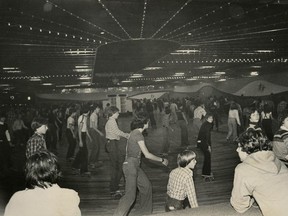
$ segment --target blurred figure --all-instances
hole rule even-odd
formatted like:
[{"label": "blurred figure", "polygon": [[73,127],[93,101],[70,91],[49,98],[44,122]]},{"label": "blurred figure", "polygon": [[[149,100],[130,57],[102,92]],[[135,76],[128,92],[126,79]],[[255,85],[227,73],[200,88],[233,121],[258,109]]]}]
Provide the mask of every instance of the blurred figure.
[{"label": "blurred figure", "polygon": [[193,151],[189,150],[184,150],[182,153],[178,154],[177,161],[178,167],[174,169],[170,172],[169,177],[167,188],[167,196],[165,208],[165,212],[171,211],[180,210],[185,208],[184,204],[184,200],[188,197],[190,208],[194,208],[198,207],[198,205],[193,178],[193,170],[197,162],[196,159],[196,155]]},{"label": "blurred figure", "polygon": [[236,103],[232,102],[230,105],[230,107],[228,115],[228,133],[226,139],[227,141],[232,142],[237,138],[237,125],[241,125],[238,109],[238,108]]},{"label": "blurred figure", "polygon": [[76,137],[77,137],[76,124],[75,120],[77,113],[75,109],[71,108],[69,110],[69,114],[70,114],[68,118],[67,117],[66,135],[68,143],[68,148],[66,156],[66,160],[71,161],[74,159],[75,150],[77,142]]},{"label": "blurred figure", "polygon": [[281,160],[285,162],[285,164],[288,164],[288,114],[281,116],[280,123],[281,125],[279,129],[275,134],[273,140],[273,151],[277,157]]},{"label": "blurred figure", "polygon": [[5,121],[6,120],[6,116],[4,112],[0,112],[0,177],[5,176],[9,168],[11,163],[11,150],[10,148],[14,145],[11,143],[11,139],[9,131],[8,126]]},{"label": "blurred figure", "polygon": [[261,131],[253,130],[249,130],[240,135],[239,139],[237,140],[238,144],[237,152],[242,163],[238,164],[235,170],[233,187],[230,201],[235,210],[240,213],[243,213],[251,207],[256,200],[264,216],[286,216],[288,211],[288,204],[287,206],[288,198],[288,168],[274,155],[270,141],[266,137],[262,135]]},{"label": "blurred figure", "polygon": [[15,193],[11,198],[6,207],[5,210],[4,216],[75,216],[82,216],[78,204],[79,206],[80,199],[78,195],[74,190],[61,188],[58,186],[57,181],[60,175],[59,167],[56,156],[54,154],[47,151],[39,151],[34,154],[27,160],[25,168],[26,180],[26,189]]}]

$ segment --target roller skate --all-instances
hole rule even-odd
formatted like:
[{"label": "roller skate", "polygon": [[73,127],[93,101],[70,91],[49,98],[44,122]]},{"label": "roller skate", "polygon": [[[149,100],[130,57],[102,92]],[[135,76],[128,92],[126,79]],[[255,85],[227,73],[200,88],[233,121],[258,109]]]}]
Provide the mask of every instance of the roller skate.
[{"label": "roller skate", "polygon": [[201,175],[204,181],[206,182],[210,181],[208,182],[214,181],[214,176],[212,172],[210,175],[202,175],[204,174]]}]

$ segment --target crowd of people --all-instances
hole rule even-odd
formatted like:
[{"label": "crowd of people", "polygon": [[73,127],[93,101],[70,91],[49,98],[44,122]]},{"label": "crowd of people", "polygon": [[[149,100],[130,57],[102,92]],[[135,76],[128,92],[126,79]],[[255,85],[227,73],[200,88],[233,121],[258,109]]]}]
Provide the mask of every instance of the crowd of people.
[{"label": "crowd of people", "polygon": [[[285,195],[288,191],[288,185],[285,180],[288,176],[288,113],[286,101],[284,97],[276,104],[271,100],[264,100],[256,99],[245,103],[222,97],[213,97],[203,100],[188,97],[183,99],[168,98],[151,100],[147,99],[133,101],[133,114],[130,131],[122,131],[118,124],[119,108],[108,104],[104,109],[100,103],[79,103],[45,106],[3,109],[0,113],[0,177],[4,179],[14,165],[11,156],[13,149],[19,148],[24,150],[26,165],[22,167],[25,173],[26,190],[14,193],[6,207],[5,216],[14,215],[35,215],[36,208],[29,208],[29,205],[19,204],[20,199],[25,199],[27,203],[33,203],[36,195],[41,194],[42,199],[37,200],[39,209],[42,202],[46,202],[57,194],[63,194],[63,199],[58,202],[56,198],[44,215],[81,215],[79,207],[80,198],[75,191],[61,188],[57,185],[57,180],[61,173],[57,162],[58,148],[65,133],[67,143],[66,161],[71,162],[71,168],[76,175],[85,176],[91,176],[90,170],[102,166],[100,158],[100,146],[104,143],[106,151],[109,157],[110,171],[110,194],[112,199],[119,199],[119,204],[115,211],[114,215],[128,215],[132,205],[136,199],[138,188],[140,199],[140,206],[137,211],[139,215],[152,213],[152,187],[148,177],[141,168],[141,157],[158,162],[160,166],[167,166],[169,162],[165,157],[171,153],[169,136],[178,128],[180,133],[178,138],[181,150],[178,155],[177,160],[178,167],[174,168],[169,175],[165,211],[171,211],[183,209],[187,207],[194,208],[198,207],[197,199],[193,177],[193,170],[196,164],[196,156],[194,148],[199,148],[203,154],[202,178],[214,180],[211,164],[212,145],[215,141],[211,135],[213,128],[218,133],[221,124],[225,124],[222,119],[227,119],[227,144],[238,144],[237,151],[242,162],[235,169],[234,184],[230,202],[237,212],[244,212],[253,205],[258,205],[264,215],[270,215],[274,212],[281,216],[288,210],[285,206]],[[150,152],[146,146],[145,139],[149,125],[153,129],[161,129],[162,133],[161,142],[161,152],[158,156]],[[127,140],[125,159],[119,155],[119,141],[121,137]],[[125,180],[125,191],[119,190],[120,180],[123,176]],[[63,204],[66,199],[69,204]],[[60,212],[68,210],[65,214]],[[188,133],[192,134],[189,139]],[[192,125],[188,127],[191,121]]]}]

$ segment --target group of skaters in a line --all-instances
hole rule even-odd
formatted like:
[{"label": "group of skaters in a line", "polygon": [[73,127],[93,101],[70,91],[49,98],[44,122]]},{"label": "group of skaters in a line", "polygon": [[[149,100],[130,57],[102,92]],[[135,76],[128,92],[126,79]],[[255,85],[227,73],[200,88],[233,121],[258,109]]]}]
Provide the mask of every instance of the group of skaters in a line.
[{"label": "group of skaters in a line", "polygon": [[[238,145],[237,151],[242,162],[235,169],[234,183],[230,201],[237,212],[244,212],[257,203],[264,215],[270,215],[285,216],[288,211],[287,199],[288,187],[288,170],[284,163],[288,160],[288,115],[282,116],[280,129],[275,134],[272,143],[257,124],[257,110],[251,114],[249,126],[235,141]],[[63,215],[81,215],[79,204],[80,200],[78,194],[74,190],[61,188],[57,184],[57,180],[61,174],[56,156],[46,149],[44,135],[48,128],[46,119],[38,118],[33,121],[31,126],[35,132],[28,142],[26,149],[27,162],[25,168],[27,189],[15,193],[11,198],[5,209],[4,216]],[[119,115],[119,109],[112,106],[107,110],[108,118],[105,128],[107,142],[106,147],[112,167],[110,188],[111,192],[116,192],[119,188],[119,176],[123,169],[125,180],[125,191],[113,215],[128,215],[135,200],[138,188],[140,199],[140,203],[136,215],[152,214],[152,186],[146,174],[141,168],[141,155],[148,159],[157,161],[164,166],[168,166],[168,160],[154,155],[147,149],[143,133],[149,126],[149,121],[147,115],[143,113],[138,113],[137,117],[131,121],[131,133],[125,133],[118,128],[117,119]],[[194,208],[198,207],[197,198],[193,178],[193,169],[196,164],[196,153],[188,149],[180,153],[177,158],[178,167],[172,170],[169,176],[167,188],[167,197],[165,207],[166,211],[180,210],[186,207],[184,200],[188,199],[188,207]],[[87,127],[87,119],[88,108],[83,107],[83,114],[78,117],[79,149],[75,161],[78,157],[80,172],[85,173],[88,162],[86,140],[89,133]],[[212,114],[206,114],[205,120],[200,129],[198,137],[199,147],[204,151],[204,161],[203,172],[210,167],[211,176],[211,138],[210,134],[213,118]],[[127,138],[126,156],[122,168],[117,164],[119,136]],[[6,123],[5,118],[1,117],[1,144],[10,142]]]}]

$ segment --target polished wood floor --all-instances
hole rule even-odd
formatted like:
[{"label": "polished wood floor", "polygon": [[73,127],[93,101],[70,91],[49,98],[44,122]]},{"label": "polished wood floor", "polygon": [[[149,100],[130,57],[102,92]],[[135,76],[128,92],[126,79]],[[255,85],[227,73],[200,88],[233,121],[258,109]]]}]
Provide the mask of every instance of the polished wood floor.
[{"label": "polished wood floor", "polygon": [[[198,201],[200,206],[222,203],[228,203],[233,183],[234,168],[239,162],[238,156],[236,152],[236,146],[226,142],[227,126],[227,121],[224,116],[218,130],[220,131],[212,130],[212,171],[216,179],[211,182],[206,182],[202,179],[201,174],[203,156],[199,149],[193,148],[197,155],[197,164],[194,172],[196,189]],[[65,155],[67,147],[67,143],[65,137],[59,145],[59,159],[63,173],[63,177],[59,184],[63,187],[72,188],[78,192],[81,200],[80,206],[83,216],[102,215],[112,215],[119,201],[111,199],[109,192],[109,161],[107,153],[104,150],[104,142],[102,142],[100,160],[104,162],[102,167],[91,170],[92,174],[91,177],[83,177],[73,174],[70,163],[65,161]],[[171,143],[170,152],[168,156],[169,164],[167,168],[158,163],[149,161],[144,159],[142,165],[143,169],[147,174],[153,185],[153,213],[160,213],[164,212],[164,204],[166,196],[166,187],[170,170],[176,167],[176,156],[182,150],[180,147],[180,131],[176,124],[172,126],[176,131],[169,133],[169,139]],[[149,128],[146,140],[146,144],[149,150],[156,155],[160,153],[162,141],[162,129],[159,123],[156,129]],[[119,127],[124,131],[129,131],[129,126],[131,121],[131,117],[119,117]],[[120,155],[124,155],[125,151],[125,139],[120,141],[121,149]],[[192,143],[193,137],[191,130],[191,122],[189,125],[189,140],[195,147],[195,143]],[[156,117],[157,122],[160,123],[160,116],[157,112]],[[2,195],[2,211],[5,204],[5,200]],[[134,207],[137,208],[137,200]],[[133,215],[133,208],[130,215]],[[121,182],[124,186],[123,178]]]}]

